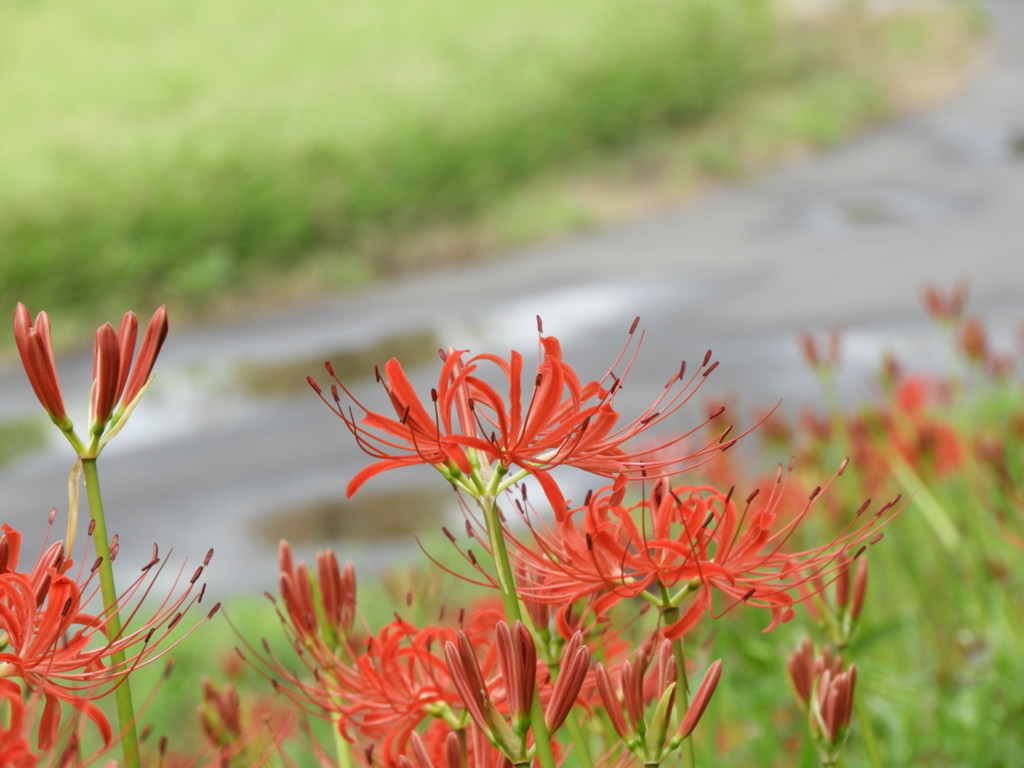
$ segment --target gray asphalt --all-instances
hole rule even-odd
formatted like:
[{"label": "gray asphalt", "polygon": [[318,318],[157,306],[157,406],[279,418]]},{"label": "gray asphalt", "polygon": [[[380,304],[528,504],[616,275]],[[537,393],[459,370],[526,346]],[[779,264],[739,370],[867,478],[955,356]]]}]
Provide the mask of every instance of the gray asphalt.
[{"label": "gray asphalt", "polygon": [[[123,537],[125,570],[146,559],[152,541],[197,561],[211,545],[217,552],[207,576],[214,595],[261,591],[274,585],[274,539],[283,533],[299,540],[303,554],[330,544],[368,570],[390,559],[419,556],[407,544],[361,538],[331,540],[353,520],[436,519],[437,497],[416,495],[439,482],[429,469],[394,472],[365,486],[363,505],[346,511],[340,504],[346,482],[366,462],[341,424],[304,385],[305,374],[320,375],[319,361],[369,349],[377,362],[412,333],[425,336],[424,347],[453,346],[504,353],[513,347],[532,354],[537,313],[584,375],[599,375],[617,351],[634,316],[639,314],[647,337],[621,404],[626,411],[653,397],[682,358],[697,362],[710,347],[721,364],[697,402],[735,394],[742,406],[733,418],[742,425],[754,403],[795,405],[816,398],[817,384],[802,362],[794,338],[799,331],[845,328],[843,384],[847,398],[869,397],[874,366],[886,348],[917,366],[936,367],[940,344],[920,305],[922,286],[970,281],[970,309],[991,321],[996,344],[1010,346],[1024,313],[1024,1],[992,0],[994,43],[986,64],[964,90],[939,107],[884,127],[833,151],[622,227],[510,253],[484,264],[422,275],[333,300],[171,335],[158,366],[159,376],[133,420],[100,459],[110,526]],[[65,508],[69,451],[55,442],[50,449],[0,469],[4,519],[18,527],[38,529],[51,507]],[[0,418],[38,408],[21,370],[0,369]],[[66,399],[85,405],[89,359],[79,358],[61,362]],[[257,374],[290,365],[291,388],[269,395],[252,391]],[[355,383],[359,396],[384,407],[370,380]],[[412,375],[429,392],[431,367],[418,364]],[[307,511],[320,505],[323,521]]]}]

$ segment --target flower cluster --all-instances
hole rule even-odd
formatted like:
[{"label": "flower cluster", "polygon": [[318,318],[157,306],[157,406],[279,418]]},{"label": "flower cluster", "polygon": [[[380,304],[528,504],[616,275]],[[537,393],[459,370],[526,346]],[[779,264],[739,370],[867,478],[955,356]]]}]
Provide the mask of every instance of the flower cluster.
[{"label": "flower cluster", "polygon": [[60,541],[45,549],[28,571],[19,570],[22,534],[5,523],[0,541],[0,626],[3,632],[0,642],[0,695],[10,709],[9,729],[26,727],[38,699],[42,703],[35,742],[40,749],[50,750],[59,742],[64,708],[70,708],[90,719],[104,744],[110,746],[115,734],[106,714],[94,703],[122,684],[131,672],[159,658],[165,652],[160,643],[173,631],[188,608],[202,599],[202,589],[195,586],[204,569],[201,565],[179,591],[175,587],[148,617],[113,631],[110,618],[116,610],[137,615],[163,565],[155,553],[137,580],[120,596],[117,603],[96,611],[87,607],[96,590],[94,570],[76,572]]},{"label": "flower cluster", "polygon": [[[477,574],[470,581],[498,589],[502,605],[463,613],[458,625],[419,626],[400,618],[359,641],[353,625],[354,585],[326,552],[318,556],[316,572],[293,561],[286,545],[282,545],[282,619],[308,675],[292,674],[265,649],[253,659],[293,697],[331,717],[366,765],[424,768],[476,765],[557,766],[567,755],[566,740],[583,765],[592,765],[592,739],[583,723],[602,711],[620,747],[606,741],[600,749],[652,765],[666,764],[687,745],[722,675],[722,660],[711,662],[691,699],[683,640],[707,619],[716,619],[742,605],[768,610],[771,628],[792,618],[797,603],[817,599],[834,584],[850,585],[848,573],[899,508],[898,499],[874,509],[866,502],[822,542],[808,543],[800,532],[846,463],[822,487],[804,488],[789,465],[744,497],[713,482],[735,471],[717,460],[741,436],[716,426],[722,407],[678,431],[656,436],[692,397],[715,367],[709,352],[695,371],[677,368],[653,404],[631,421],[621,418],[615,400],[636,357],[640,336],[634,321],[625,347],[602,378],[586,381],[566,361],[557,338],[540,335],[537,367],[528,371],[523,356],[514,350],[508,357],[451,349],[442,352],[437,385],[422,399],[398,360],[389,360],[376,375],[390,405],[382,413],[369,408],[326,366],[333,384],[327,389],[309,382],[373,461],[347,484],[350,496],[380,472],[420,464],[431,465],[472,503],[464,503],[469,548],[447,532]],[[577,505],[568,500],[553,469],[572,466],[605,482]],[[547,505],[539,512],[527,501],[525,478],[537,481]],[[686,483],[680,475],[706,464],[711,483]],[[853,686],[832,676],[830,684],[850,701]],[[508,499],[519,515],[506,515],[498,505]]]},{"label": "flower cluster", "polygon": [[150,319],[136,360],[133,366],[138,329],[138,320],[132,311],[125,314],[117,331],[108,322],[101,326],[95,333],[93,364],[93,385],[90,400],[88,427],[84,437],[78,435],[66,411],[53,352],[49,318],[45,312],[40,312],[34,321],[24,304],[18,303],[14,320],[14,336],[29,381],[41,404],[81,457],[95,457],[106,443],[119,431],[135,406],[148,383],[156,360],[168,332],[168,322],[165,307],[160,307]]},{"label": "flower cluster", "polygon": [[[845,569],[845,562],[882,538],[880,529],[899,510],[897,499],[870,513],[867,503],[854,512],[848,527],[823,544],[803,550],[792,546],[794,534],[823,494],[819,487],[801,500],[787,489],[791,471],[780,470],[764,491],[757,489],[740,502],[731,490],[724,492],[712,486],[673,485],[668,479],[656,480],[640,499],[630,503],[622,481],[591,494],[584,505],[571,511],[552,528],[526,517],[533,539],[515,538],[514,556],[525,566],[522,593],[535,601],[567,607],[585,598],[599,619],[605,619],[612,605],[629,598],[641,598],[676,618],[664,628],[668,638],[682,636],[706,614],[718,617],[740,604],[769,609],[772,618],[769,629],[793,617],[792,605],[805,599]],[[716,593],[724,598],[725,606],[715,610],[713,598]]]},{"label": "flower cluster", "polygon": [[856,680],[856,665],[846,665],[841,655],[831,653],[826,647],[818,656],[811,641],[806,638],[791,656],[787,665],[796,698],[808,717],[811,733],[824,766],[835,765],[840,750],[847,736],[853,711]]},{"label": "flower cluster", "polygon": [[[492,354],[468,355],[467,349],[441,351],[442,365],[436,387],[430,391],[430,409],[416,393],[398,360],[392,358],[377,375],[392,405],[394,416],[371,411],[354,396],[337,377],[329,361],[325,366],[333,381],[329,396],[311,376],[308,381],[323,400],[343,421],[366,453],[378,460],[354,475],[346,491],[351,496],[371,477],[397,467],[426,464],[434,466],[455,486],[473,495],[498,493],[529,474],[541,485],[557,515],[564,511],[565,499],[550,470],[567,465],[604,477],[656,475],[698,465],[736,442],[727,429],[696,448],[688,443],[719,412],[681,433],[631,449],[625,443],[643,434],[648,434],[687,404],[716,366],[709,351],[696,369],[688,374],[685,362],[669,377],[659,397],[639,415],[624,424],[614,402],[636,357],[637,319],[630,328],[626,344],[602,378],[584,383],[564,358],[558,338],[541,335],[539,358],[535,372],[527,373],[522,354],[513,350],[507,359]],[[495,377],[505,382],[506,395],[490,380]],[[484,366],[496,376],[485,376]]]},{"label": "flower cluster", "polygon": [[[0,730],[3,734],[0,764],[16,766],[37,766],[40,756],[31,750],[27,730],[37,722],[34,742],[39,749],[54,753],[57,765],[85,765],[90,758],[81,756],[80,721],[91,721],[104,751],[120,740],[126,768],[141,767],[138,730],[129,677],[137,670],[161,657],[187,610],[202,600],[206,586],[198,583],[213,550],[189,578],[182,566],[161,598],[153,590],[165,567],[154,544],[152,557],[127,589],[116,589],[112,565],[119,551],[118,536],[108,537],[96,462],[103,447],[122,429],[146,388],[169,327],[164,307],[157,310],[149,322],[136,358],[138,322],[134,313],[125,313],[117,331],[107,322],[95,332],[92,381],[87,430],[79,435],[66,411],[55,360],[49,318],[43,311],[34,319],[24,304],[18,304],[14,317],[14,336],[28,380],[44,409],[78,454],[69,479],[68,536],[44,550],[29,571],[19,571],[22,534],[4,523],[0,544]],[[84,478],[89,508],[88,540],[97,555],[90,568],[73,564],[70,551],[76,538],[79,486]],[[117,720],[112,724],[109,713],[96,702],[109,696],[116,700]],[[64,718],[67,709],[75,711],[75,717]],[[218,612],[216,604],[206,617]]]},{"label": "flower cluster", "polygon": [[[847,642],[864,599],[864,555],[899,508],[898,501],[846,510],[844,522],[816,540],[803,534],[846,463],[820,487],[805,487],[790,463],[743,496],[734,491],[735,465],[721,457],[741,436],[718,424],[725,408],[715,407],[687,423],[673,425],[716,366],[709,351],[694,369],[674,365],[653,403],[629,420],[616,405],[643,338],[634,320],[624,346],[603,376],[588,381],[567,363],[558,338],[544,335],[538,319],[539,349],[535,370],[517,350],[505,356],[449,348],[442,353],[437,385],[421,398],[399,361],[390,359],[376,375],[389,404],[379,413],[360,402],[327,364],[331,387],[310,384],[373,460],[348,483],[349,496],[378,474],[406,466],[430,464],[461,494],[469,546],[449,535],[476,573],[471,580],[498,592],[427,624],[412,610],[372,629],[358,609],[354,570],[326,550],[308,567],[284,541],[279,548],[279,597],[274,599],[287,647],[242,637],[238,654],[283,694],[273,706],[245,708],[234,686],[203,683],[201,723],[215,763],[288,761],[285,737],[314,728],[280,713],[281,701],[328,720],[337,765],[370,768],[557,768],[571,757],[578,765],[674,765],[681,752],[695,765],[693,738],[723,674],[723,661],[710,652],[711,631],[695,642],[699,629],[744,605],[768,612],[770,629],[793,618],[798,603],[809,602],[816,617],[830,616],[842,643]],[[31,569],[19,571],[21,536],[5,525],[0,546],[0,763],[35,766],[35,749],[76,751],[78,722],[90,722],[104,748],[121,739],[126,768],[142,766],[128,677],[163,653],[158,648],[204,591],[182,574],[147,619],[140,611],[162,566],[156,554],[126,591],[115,590],[111,565],[119,547],[107,534],[95,466],[102,447],[123,426],[145,389],[168,328],[163,308],[153,314],[136,359],[137,319],[128,312],[117,331],[108,324],[97,330],[87,432],[78,434],[66,412],[51,345],[49,319],[17,306],[14,335],[33,391],[78,454],[72,480],[86,482],[95,565],[75,569],[69,554],[73,537],[44,549]],[[802,707],[809,712],[823,759],[834,760],[848,732],[857,673],[840,660],[802,648],[789,665]],[[558,468],[588,473],[598,487],[576,503],[564,492]],[[538,511],[527,499],[528,479],[540,486],[545,506]],[[807,343],[822,368],[834,364],[837,353],[820,354]],[[114,695],[118,721],[96,700]],[[843,514],[842,505],[831,505],[828,524]],[[698,480],[684,476],[700,466],[706,471]],[[316,746],[321,763],[332,759]]]}]

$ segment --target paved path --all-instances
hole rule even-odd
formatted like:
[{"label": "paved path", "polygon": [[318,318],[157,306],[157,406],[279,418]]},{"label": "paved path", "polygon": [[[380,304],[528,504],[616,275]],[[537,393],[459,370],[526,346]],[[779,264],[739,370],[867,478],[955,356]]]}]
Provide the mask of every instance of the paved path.
[{"label": "paved path", "polygon": [[[831,152],[624,227],[510,254],[499,261],[409,279],[322,304],[171,336],[159,366],[160,376],[130,425],[100,460],[112,529],[141,553],[153,539],[195,559],[213,545],[218,553],[208,575],[217,593],[272,587],[274,535],[337,529],[338,514],[318,522],[309,505],[336,506],[348,478],[364,463],[342,426],[304,386],[304,375],[319,373],[319,362],[371,347],[380,362],[410,331],[426,336],[425,347],[450,344],[497,351],[534,349],[534,315],[539,313],[585,374],[599,374],[619,346],[633,315],[640,314],[648,336],[627,395],[640,401],[653,396],[682,357],[695,361],[711,346],[722,363],[706,390],[710,394],[736,393],[747,402],[801,402],[817,392],[792,340],[800,329],[847,328],[845,381],[852,397],[867,391],[871,365],[887,345],[925,365],[934,360],[934,336],[923,318],[919,293],[926,282],[946,287],[961,278],[971,281],[971,308],[994,320],[1003,344],[1024,317],[1024,0],[992,0],[996,43],[986,67],[966,90],[938,109],[896,123]],[[64,507],[68,453],[54,449],[0,470],[6,520],[30,528],[53,506]],[[373,512],[349,511],[348,520],[376,520],[385,513],[428,518],[437,502],[417,503],[418,483],[436,483],[431,471],[406,470],[372,482],[362,495]],[[0,417],[36,407],[21,370],[0,370]],[[267,365],[294,363],[293,388],[270,397],[252,392],[252,383]],[[85,400],[89,360],[79,359],[61,366],[69,401]],[[358,541],[340,545],[343,554],[371,567],[396,546]],[[377,404],[369,381],[355,386]]]}]

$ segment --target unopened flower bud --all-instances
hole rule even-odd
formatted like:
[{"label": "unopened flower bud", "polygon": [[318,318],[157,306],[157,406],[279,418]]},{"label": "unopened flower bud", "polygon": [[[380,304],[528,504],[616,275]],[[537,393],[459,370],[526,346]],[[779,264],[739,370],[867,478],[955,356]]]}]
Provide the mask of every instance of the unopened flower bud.
[{"label": "unopened flower bud", "polygon": [[684,738],[690,735],[700,720],[716,688],[720,678],[722,664],[721,660],[717,660],[711,664],[691,701],[679,730],[679,735]]}]

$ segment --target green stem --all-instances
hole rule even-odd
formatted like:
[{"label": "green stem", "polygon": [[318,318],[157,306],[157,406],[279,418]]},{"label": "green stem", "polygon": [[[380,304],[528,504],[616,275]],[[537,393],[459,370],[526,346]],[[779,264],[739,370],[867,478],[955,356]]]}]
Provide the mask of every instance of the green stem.
[{"label": "green stem", "polygon": [[522,621],[522,613],[515,588],[514,578],[501,526],[500,513],[495,500],[492,496],[482,496],[477,498],[483,512],[500,592],[506,617],[509,622]]},{"label": "green stem", "polygon": [[[689,707],[689,690],[684,651],[681,636],[671,641],[677,671],[676,704],[678,721],[681,724]],[[672,604],[668,591],[663,585],[661,586],[663,602],[662,612],[663,626],[669,626],[678,620],[679,608]],[[686,738],[686,746],[682,753],[684,757],[684,765],[696,768],[696,756],[692,738]]]},{"label": "green stem", "polygon": [[[509,622],[522,621],[523,617],[515,587],[515,583],[502,530],[499,511],[494,495],[478,495],[477,500],[482,510],[488,535],[506,618]],[[552,748],[551,740],[538,693],[535,692],[531,710],[531,722],[538,759],[543,768],[555,768],[556,764]]]},{"label": "green stem", "polygon": [[828,414],[834,434],[844,447],[844,451],[849,451],[852,444],[846,418],[846,410],[843,405],[838,386],[838,381],[836,373],[832,368],[819,375]]},{"label": "green stem", "polygon": [[863,704],[861,695],[854,695],[854,708],[861,728],[862,736],[869,763],[873,768],[882,768],[882,763],[877,744],[871,724],[869,715]]},{"label": "green stem", "polygon": [[[82,465],[91,519],[94,524],[93,537],[95,550],[99,558],[98,570],[106,622],[106,634],[108,641],[114,642],[122,636],[122,630],[109,546],[109,537],[107,532],[95,458],[82,458]],[[129,682],[127,679],[114,690],[125,768],[142,768],[135,714]],[[111,655],[111,667],[122,672],[127,668],[124,650],[116,650]]]},{"label": "green stem", "polygon": [[579,722],[576,710],[570,712],[569,716],[566,720],[566,726],[569,732],[570,738],[574,748],[574,753],[579,768],[594,768],[593,759],[590,750],[590,745],[587,736]]},{"label": "green stem", "polygon": [[353,764],[349,748],[349,744],[341,734],[340,723],[340,716],[331,719],[333,727],[335,750],[337,757],[338,768],[353,768]]}]

